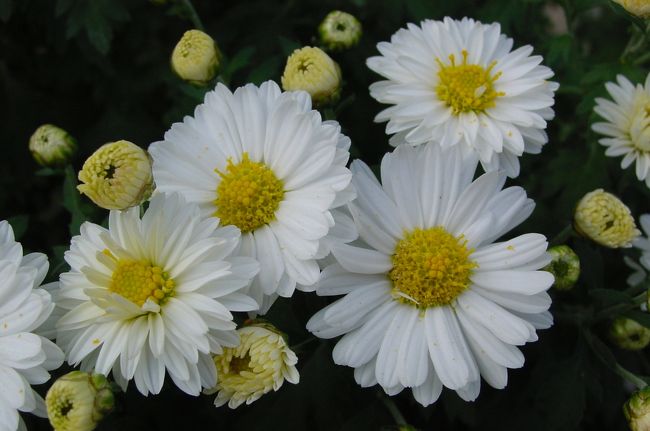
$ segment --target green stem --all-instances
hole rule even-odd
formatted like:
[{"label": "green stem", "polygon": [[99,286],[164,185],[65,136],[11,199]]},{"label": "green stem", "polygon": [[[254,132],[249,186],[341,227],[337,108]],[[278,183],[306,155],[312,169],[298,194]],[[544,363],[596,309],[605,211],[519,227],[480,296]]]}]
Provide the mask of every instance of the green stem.
[{"label": "green stem", "polygon": [[181,0],[187,11],[189,15],[189,18],[192,22],[196,29],[203,31],[204,27],[200,18],[196,10],[190,0]]},{"label": "green stem", "polygon": [[573,227],[571,224],[569,224],[553,238],[550,242],[550,246],[553,246],[561,244],[565,242],[568,238],[572,236],[573,232],[574,232]]},{"label": "green stem", "polygon": [[645,302],[647,297],[647,293],[645,291],[634,297],[632,303],[617,304],[607,308],[601,310],[595,314],[592,323],[594,323],[604,319],[609,318],[613,316],[618,315],[630,310],[637,309],[641,303]]},{"label": "green stem", "polygon": [[404,417],[401,413],[396,405],[391,398],[383,393],[378,393],[379,396],[398,426],[406,426],[407,423]]},{"label": "green stem", "polygon": [[290,346],[290,349],[295,352],[298,352],[303,346],[308,344],[314,341],[318,340],[318,338],[311,336],[313,337],[310,337],[293,346]]},{"label": "green stem", "polygon": [[624,379],[633,384],[639,389],[644,389],[648,384],[642,379],[620,365],[620,364],[616,363],[613,369],[614,372]]}]

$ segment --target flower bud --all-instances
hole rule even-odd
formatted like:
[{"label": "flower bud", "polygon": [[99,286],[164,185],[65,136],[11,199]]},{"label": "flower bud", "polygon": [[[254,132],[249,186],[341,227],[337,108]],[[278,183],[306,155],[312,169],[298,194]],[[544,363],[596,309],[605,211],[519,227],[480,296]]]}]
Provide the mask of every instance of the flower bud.
[{"label": "flower bud", "polygon": [[227,403],[230,408],[235,408],[243,403],[250,404],[272,390],[277,391],[286,380],[296,385],[299,381],[299,375],[295,365],[297,361],[296,355],[288,346],[284,335],[268,322],[254,322],[237,330],[241,340],[239,346],[224,348],[222,354],[214,356],[214,361],[217,368],[217,387],[205,393],[219,392],[214,402],[217,407]]},{"label": "flower bud", "polygon": [[49,421],[55,431],[88,431],[93,430],[106,414],[113,410],[114,404],[114,397],[108,381],[105,376],[98,374],[91,374],[80,371],[73,371],[56,380],[48,391],[45,399]]},{"label": "flower bud", "polygon": [[574,225],[577,232],[603,246],[611,248],[630,247],[634,239],[642,233],[638,230],[628,207],[615,196],[600,189],[587,193],[579,202],[574,212]]},{"label": "flower bud", "polygon": [[646,387],[634,393],[623,407],[624,414],[632,431],[650,431],[650,387],[646,386]]},{"label": "flower bud", "polygon": [[83,183],[77,186],[78,190],[89,197],[95,204],[106,209],[117,209],[121,210],[138,205],[149,197],[153,189],[153,177],[151,164],[148,153],[133,143],[123,140],[107,143],[101,147],[87,159],[77,177]]},{"label": "flower bud", "polygon": [[619,317],[614,320],[610,329],[610,339],[620,348],[628,350],[640,350],[646,347],[650,342],[650,329],[647,328],[634,320],[623,317]]},{"label": "flower bud", "polygon": [[207,34],[199,30],[190,30],[185,32],[180,40],[175,47],[172,54],[171,61],[172,69],[180,78],[189,82],[195,85],[205,85],[215,77],[218,69],[221,55],[219,50],[214,40]]},{"label": "flower bud", "polygon": [[304,47],[294,51],[288,58],[281,81],[284,90],[289,91],[298,91],[302,90],[309,93],[315,106],[320,106],[335,102],[338,98],[340,94],[341,71],[339,67],[325,52],[318,48],[314,47]]},{"label": "flower bud", "polygon": [[63,166],[69,163],[77,148],[76,140],[64,130],[51,124],[45,124],[36,129],[30,138],[29,143],[29,149],[33,157],[38,164],[45,167],[58,167]]},{"label": "flower bud", "polygon": [[650,18],[650,0],[613,0],[614,2],[620,4],[628,13],[632,14],[641,18]]},{"label": "flower bud", "polygon": [[340,11],[331,11],[325,18],[319,26],[318,30],[321,42],[327,49],[334,51],[338,51],[350,48],[356,45],[361,37],[362,33],[362,27],[359,21],[352,15],[348,13]]},{"label": "flower bud", "polygon": [[580,260],[576,253],[569,247],[565,245],[560,245],[548,249],[548,253],[552,256],[552,261],[543,269],[554,275],[555,281],[553,286],[558,290],[569,290],[574,286],[578,279],[580,274]]}]

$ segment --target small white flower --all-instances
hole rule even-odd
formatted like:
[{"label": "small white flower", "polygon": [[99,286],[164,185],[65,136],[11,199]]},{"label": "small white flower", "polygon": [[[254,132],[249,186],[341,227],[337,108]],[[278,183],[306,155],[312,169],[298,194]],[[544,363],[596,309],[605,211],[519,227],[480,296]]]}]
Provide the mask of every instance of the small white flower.
[{"label": "small white flower", "polygon": [[635,162],[635,172],[638,180],[643,181],[650,187],[650,74],[648,74],[644,85],[640,84],[634,85],[623,75],[617,75],[617,84],[609,81],[605,86],[613,101],[601,98],[596,98],[595,112],[607,121],[592,124],[592,129],[596,132],[606,136],[598,141],[607,148],[605,155],[612,157],[624,156],[621,162],[622,170],[627,168]]},{"label": "small white flower", "polygon": [[554,75],[550,68],[540,65],[542,56],[531,56],[533,48],[527,45],[512,51],[513,41],[502,34],[498,22],[488,25],[466,18],[459,21],[447,17],[442,21],[425,20],[418,26],[411,24],[395,33],[389,42],[381,42],[376,46],[382,55],[367,59],[368,67],[387,79],[370,85],[370,94],[380,102],[393,105],[378,114],[374,121],[381,122],[388,121],[386,132],[394,135],[390,143],[395,146],[405,142],[414,146],[433,140],[445,147],[459,145],[464,151],[477,153],[485,171],[505,170],[510,178],[519,175],[519,158],[524,152],[537,154],[548,139],[545,131],[546,121],[553,118],[554,93],[559,84],[547,80]]},{"label": "small white flower", "polygon": [[464,400],[474,400],[479,394],[481,376],[494,388],[504,388],[507,382],[507,369],[523,367],[524,358],[517,346],[537,340],[536,329],[551,327],[552,319],[548,309],[552,301],[546,291],[553,283],[553,275],[540,269],[550,262],[546,238],[539,234],[525,234],[503,242],[493,242],[525,220],[532,212],[534,204],[519,186],[502,189],[505,179],[503,172],[489,172],[472,181],[477,162],[476,157],[464,158],[456,148],[442,149],[433,143],[418,147],[402,146],[384,157],[381,166],[382,185],[362,161],[352,163],[353,180],[358,196],[349,206],[362,241],[358,246],[337,243],[331,251],[339,263],[326,267],[316,290],[319,295],[346,295],[313,315],[307,325],[307,329],[323,339],[344,335],[333,350],[333,359],[338,364],[354,367],[356,381],[364,388],[379,383],[387,394],[393,395],[407,387],[412,388],[415,399],[425,406],[437,401],[443,386],[455,390]]},{"label": "small white flower", "polygon": [[17,411],[28,412],[47,418],[44,400],[29,385],[46,383],[50,377],[49,371],[57,368],[63,363],[63,353],[56,345],[36,332],[43,329],[44,323],[50,315],[54,307],[50,294],[40,287],[47,273],[49,265],[46,256],[41,253],[33,253],[23,256],[21,244],[15,241],[12,228],[7,221],[0,221],[0,301],[0,431],[11,431],[23,426]]},{"label": "small white flower", "polygon": [[[290,297],[296,288],[307,291],[312,290],[320,274],[317,260],[329,254],[329,234],[342,219],[344,230],[346,217],[343,212],[333,210],[348,202],[354,195],[348,186],[352,175],[345,166],[349,156],[350,139],[340,133],[339,123],[332,121],[322,121],[319,113],[311,109],[311,100],[307,92],[281,92],[276,83],[269,81],[258,87],[250,84],[231,93],[222,83],[206,95],[204,104],[197,106],[194,117],[186,117],[182,123],[176,123],[165,135],[165,140],[151,144],[154,177],[158,190],[182,193],[188,201],[199,203],[204,217],[218,217],[223,225],[235,225],[242,231],[241,254],[256,258],[262,266],[248,293],[259,302],[263,315],[278,296]],[[340,236],[346,232],[331,233]]]},{"label": "small white flower", "polygon": [[274,327],[267,323],[254,323],[237,330],[242,341],[238,346],[224,349],[223,353],[214,357],[214,361],[218,371],[218,382],[216,388],[204,392],[209,393],[219,392],[214,402],[217,407],[228,403],[229,408],[236,408],[244,403],[248,405],[255,401],[268,392],[279,390],[285,380],[296,385],[299,381],[299,374],[295,366],[298,360],[294,352],[290,349],[281,333]]},{"label": "small white flower", "polygon": [[254,260],[246,257],[232,257],[232,253],[240,244],[240,232],[232,226],[219,227],[217,219],[201,219],[198,207],[188,204],[179,194],[157,194],[141,219],[139,208],[110,212],[108,229],[92,223],[83,223],[80,235],[74,237],[65,258],[72,270],[61,275],[61,288],[57,295],[57,305],[69,311],[57,322],[57,342],[65,349],[69,364],[106,375],[112,371],[114,378],[124,387],[132,378],[141,394],[158,393],[162,387],[166,370],[179,388],[189,394],[198,395],[202,387],[213,387],[216,383],[216,370],[210,354],[222,352],[222,346],[235,346],[239,342],[231,311],[252,311],[258,306],[253,299],[240,293],[257,273],[259,266]]}]

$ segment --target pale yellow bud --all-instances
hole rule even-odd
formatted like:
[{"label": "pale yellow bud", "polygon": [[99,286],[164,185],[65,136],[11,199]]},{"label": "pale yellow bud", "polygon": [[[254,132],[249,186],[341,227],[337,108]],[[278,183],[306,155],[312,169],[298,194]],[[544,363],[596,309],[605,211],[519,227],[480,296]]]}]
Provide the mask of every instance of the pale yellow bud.
[{"label": "pale yellow bud", "polygon": [[634,239],[642,233],[638,230],[628,207],[615,196],[600,189],[597,189],[585,195],[577,205],[574,215],[574,225],[578,233],[608,248],[630,247]]},{"label": "pale yellow bud", "polygon": [[55,431],[92,431],[106,414],[114,408],[114,397],[107,379],[102,374],[91,374],[79,371],[73,371],[56,380],[48,391],[45,399],[49,421]]},{"label": "pale yellow bud", "polygon": [[122,140],[103,145],[88,158],[78,176],[82,184],[77,186],[78,190],[90,198],[94,203],[103,208],[121,210],[138,205],[149,197],[153,189],[153,177],[151,163],[147,152],[131,142]]},{"label": "pale yellow bud", "polygon": [[64,130],[51,124],[46,124],[39,127],[31,136],[29,142],[29,149],[36,162],[42,166],[47,167],[59,167],[69,163],[77,148],[75,139]]},{"label": "pale yellow bud", "polygon": [[314,47],[305,47],[296,50],[289,56],[281,80],[283,89],[287,91],[305,91],[309,93],[315,106],[323,105],[334,102],[338,99],[340,91],[341,77],[341,72],[339,66],[321,49]]},{"label": "pale yellow bud", "polygon": [[326,48],[333,51],[337,51],[350,48],[358,43],[362,34],[362,28],[360,22],[352,15],[348,13],[340,11],[331,11],[325,18],[319,26],[318,30],[321,42]]},{"label": "pale yellow bud", "polygon": [[623,407],[624,414],[632,431],[650,431],[650,387],[646,387],[634,393]]},{"label": "pale yellow bud", "polygon": [[172,54],[171,61],[172,68],[177,75],[184,80],[196,85],[205,85],[215,77],[218,69],[221,55],[215,41],[207,34],[199,30],[190,30],[185,32],[180,40],[175,47]]},{"label": "pale yellow bud", "polygon": [[635,15],[642,18],[650,18],[650,0],[612,0],[616,3],[620,4],[624,8],[631,14]]},{"label": "pale yellow bud", "polygon": [[619,317],[614,320],[610,329],[610,339],[619,347],[628,350],[640,350],[645,348],[650,342],[650,329],[647,328],[634,320],[623,317]]},{"label": "pale yellow bud", "polygon": [[243,403],[250,404],[272,390],[277,391],[286,380],[296,385],[299,381],[299,375],[296,368],[297,358],[295,354],[289,347],[284,337],[278,330],[268,323],[254,323],[237,330],[241,340],[239,346],[231,348],[224,348],[222,354],[214,356],[214,360],[217,370],[217,387],[205,393],[219,392],[214,402],[215,406],[220,406],[227,403],[230,408],[235,408]]}]

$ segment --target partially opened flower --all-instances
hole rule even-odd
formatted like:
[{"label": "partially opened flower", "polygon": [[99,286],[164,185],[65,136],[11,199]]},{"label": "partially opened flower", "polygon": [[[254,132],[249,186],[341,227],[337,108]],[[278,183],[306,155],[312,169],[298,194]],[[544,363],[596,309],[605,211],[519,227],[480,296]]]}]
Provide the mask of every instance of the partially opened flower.
[{"label": "partially opened flower", "polygon": [[45,403],[41,396],[32,389],[30,385],[44,383],[50,379],[49,371],[57,368],[63,363],[63,353],[55,344],[38,334],[54,307],[50,294],[40,286],[48,271],[47,257],[40,253],[31,253],[24,256],[21,244],[15,241],[12,228],[7,221],[0,221],[0,301],[0,430],[14,430],[22,426],[18,411],[29,412],[42,417],[46,417]]},{"label": "partially opened flower", "polygon": [[258,259],[262,267],[249,292],[259,303],[263,314],[278,296],[290,297],[295,289],[312,290],[320,274],[317,260],[329,253],[328,235],[338,221],[345,227],[345,217],[342,212],[333,210],[349,201],[354,195],[349,188],[351,174],[345,166],[349,156],[350,139],[340,133],[340,125],[332,121],[322,121],[319,112],[312,110],[309,95],[304,92],[281,92],[276,84],[269,81],[258,87],[250,84],[232,93],[221,84],[206,95],[205,103],[197,107],[194,117],[186,117],[182,123],[176,123],[165,135],[165,140],[151,144],[154,177],[159,190],[181,192],[189,201],[199,203],[204,217],[218,217],[223,225],[235,225],[243,232],[240,253]]},{"label": "partially opened flower", "polygon": [[294,384],[299,383],[299,375],[296,368],[297,358],[295,354],[289,347],[283,335],[274,327],[267,323],[253,323],[237,330],[241,341],[238,346],[224,349],[223,353],[215,355],[214,359],[218,372],[218,382],[215,388],[205,392],[210,393],[219,392],[214,402],[215,406],[220,406],[228,403],[229,408],[235,408],[243,403],[250,404],[272,390],[277,391],[283,384],[285,380]]},{"label": "partially opened flower", "polygon": [[352,163],[353,182],[359,196],[349,205],[362,242],[358,245],[337,244],[331,251],[339,263],[326,267],[316,290],[319,295],[346,295],[313,315],[307,325],[308,330],[324,339],[343,335],[334,348],[333,357],[337,364],[354,367],[356,381],[364,388],[379,383],[386,393],[393,395],[409,387],[418,402],[425,406],[436,401],[444,385],[466,400],[474,400],[479,394],[481,376],[494,388],[503,388],[507,382],[507,369],[522,367],[525,358],[517,346],[537,340],[536,329],[551,327],[552,319],[548,309],[552,301],[546,291],[553,283],[553,275],[539,270],[550,262],[546,238],[539,234],[524,234],[509,240],[493,242],[530,216],[534,205],[519,186],[502,189],[506,175],[496,172],[487,173],[472,181],[477,162],[475,158],[464,159],[457,149],[441,149],[439,145],[428,144],[420,147],[402,146],[384,157],[381,166],[382,185],[362,161]]},{"label": "partially opened flower", "polygon": [[158,393],[162,387],[166,370],[177,386],[187,394],[198,395],[202,387],[215,387],[216,373],[211,354],[222,352],[222,346],[235,346],[239,342],[231,311],[252,311],[258,306],[253,299],[241,293],[258,271],[258,264],[251,258],[231,256],[240,243],[240,232],[232,226],[220,227],[217,219],[201,219],[198,207],[188,204],[179,194],[161,194],[154,197],[141,219],[139,208],[109,212],[109,229],[87,222],[82,225],[80,235],[74,237],[65,258],[72,270],[61,275],[61,288],[57,295],[57,305],[69,311],[58,321],[57,342],[65,349],[69,364],[106,375],[111,371],[117,383],[123,386],[132,378],[141,394]]},{"label": "partially opened flower", "polygon": [[591,129],[607,137],[598,140],[600,144],[606,147],[605,155],[612,157],[624,156],[620,165],[624,170],[634,163],[636,177],[650,188],[650,72],[645,81],[645,85],[640,84],[634,85],[623,75],[617,75],[617,83],[609,82],[605,86],[614,101],[597,97],[596,101],[595,112],[607,121],[594,123]]},{"label": "partially opened flower", "polygon": [[86,195],[97,205],[106,209],[125,209],[139,205],[150,196],[153,189],[153,179],[150,160],[147,152],[129,141],[122,140],[105,144],[98,149],[87,159],[78,175],[81,184],[76,187],[81,193]]},{"label": "partially opened flower", "polygon": [[281,80],[283,89],[287,91],[305,91],[309,93],[312,99],[313,105],[323,105],[337,101],[340,95],[341,75],[340,67],[329,55],[319,48],[307,46],[296,50],[288,57]]},{"label": "partially opened flower", "polygon": [[554,115],[552,108],[557,83],[548,81],[554,74],[549,68],[541,65],[542,56],[531,56],[533,48],[527,45],[512,51],[513,41],[501,33],[499,23],[485,24],[466,18],[459,21],[446,17],[443,21],[424,20],[419,26],[410,24],[393,35],[390,42],[381,42],[376,46],[382,55],[367,59],[368,67],[387,79],[370,85],[370,94],[380,102],[393,105],[378,114],[374,120],[381,122],[388,121],[386,132],[395,135],[390,142],[395,146],[404,143],[415,145],[434,140],[444,147],[457,145],[467,152],[476,153],[486,171],[505,170],[510,178],[519,175],[519,158],[524,152],[537,154],[548,140],[545,130],[547,123]]}]

